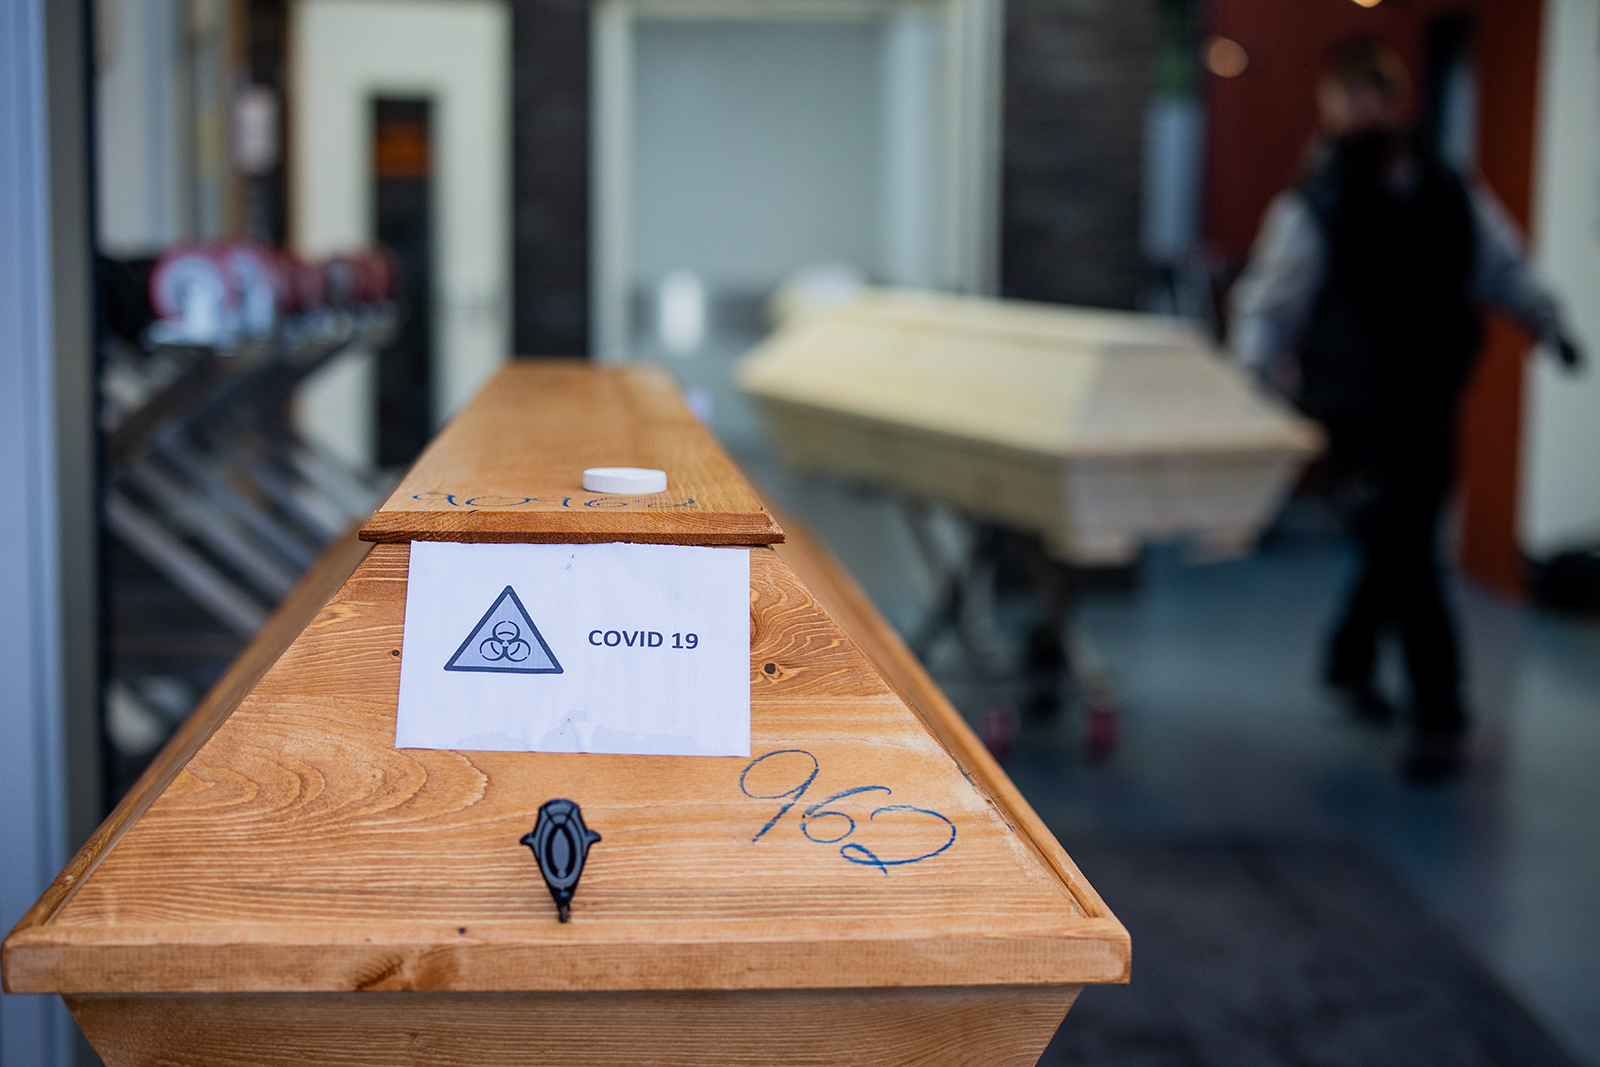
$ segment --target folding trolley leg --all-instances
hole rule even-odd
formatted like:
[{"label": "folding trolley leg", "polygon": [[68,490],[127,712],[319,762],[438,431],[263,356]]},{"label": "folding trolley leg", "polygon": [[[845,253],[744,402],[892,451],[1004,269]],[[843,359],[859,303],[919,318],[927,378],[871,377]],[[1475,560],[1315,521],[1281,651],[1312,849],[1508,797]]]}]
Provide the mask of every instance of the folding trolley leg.
[{"label": "folding trolley leg", "polygon": [[920,660],[926,661],[935,641],[946,631],[954,630],[973,669],[984,676],[1004,674],[1007,659],[994,616],[994,586],[997,567],[995,558],[996,532],[987,526],[974,524],[969,544],[954,551],[942,543],[935,528],[933,510],[922,501],[908,500],[903,503],[907,521],[920,554],[936,585],[934,602],[908,643]]},{"label": "folding trolley leg", "polygon": [[1032,585],[1044,606],[1044,619],[1030,635],[1027,659],[1028,709],[1037,716],[1047,717],[1058,713],[1064,693],[1073,685],[1082,696],[1085,709],[1085,749],[1091,758],[1105,758],[1114,750],[1120,731],[1114,693],[1101,660],[1088,639],[1072,621],[1078,586],[1070,567],[1049,556],[1039,538],[1017,538],[1015,543]]}]

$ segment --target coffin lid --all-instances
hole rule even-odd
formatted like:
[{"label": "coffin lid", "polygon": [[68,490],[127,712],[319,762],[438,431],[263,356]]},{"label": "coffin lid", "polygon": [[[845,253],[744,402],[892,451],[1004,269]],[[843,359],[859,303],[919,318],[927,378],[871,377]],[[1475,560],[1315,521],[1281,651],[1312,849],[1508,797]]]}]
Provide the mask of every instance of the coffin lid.
[{"label": "coffin lid", "polygon": [[[380,542],[420,540],[578,543],[602,541],[685,544],[768,544],[782,541],[783,533],[716,441],[683,404],[669,375],[649,365],[602,368],[571,360],[521,360],[507,365],[442,431],[362,529],[361,539]],[[581,472],[591,467],[639,467],[665,470],[669,482],[666,493],[632,497],[584,491]]]},{"label": "coffin lid", "polygon": [[889,290],[870,290],[845,305],[793,318],[739,365],[740,387],[768,402],[804,406],[1048,456],[1270,449],[1310,454],[1320,441],[1315,426],[1252,383],[1217,353],[1192,323],[1163,316]]},{"label": "coffin lid", "polygon": [[[5,941],[4,985],[13,992],[289,992],[391,990],[619,990],[1066,984],[1126,980],[1128,935],[863,595],[804,532],[788,544],[751,549],[752,756],[769,759],[713,758],[409,750],[393,748],[409,545],[341,543],[314,569],[122,804]],[[592,849],[566,925],[561,922],[523,837],[545,800],[573,798],[603,840]],[[709,499],[755,501],[742,480],[695,487]],[[455,442],[473,439],[477,402],[451,427]],[[599,381],[628,381],[610,371],[590,371]]]}]

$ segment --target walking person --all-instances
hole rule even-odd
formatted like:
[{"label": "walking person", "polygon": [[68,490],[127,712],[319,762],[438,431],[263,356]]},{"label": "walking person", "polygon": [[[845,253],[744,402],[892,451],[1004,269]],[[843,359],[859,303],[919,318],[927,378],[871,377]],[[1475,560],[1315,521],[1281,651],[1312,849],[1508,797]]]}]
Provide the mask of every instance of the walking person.
[{"label": "walking person", "polygon": [[1248,266],[1232,293],[1230,346],[1239,359],[1291,395],[1327,431],[1327,472],[1347,493],[1362,566],[1334,631],[1324,677],[1362,720],[1387,724],[1395,710],[1374,684],[1378,641],[1392,627],[1401,639],[1411,698],[1411,727],[1402,770],[1414,782],[1452,778],[1461,769],[1467,725],[1460,647],[1439,552],[1441,519],[1454,486],[1458,403],[1482,343],[1481,304],[1492,303],[1526,326],[1573,371],[1583,362],[1549,293],[1531,276],[1513,223],[1486,188],[1452,170],[1406,124],[1409,79],[1399,57],[1377,42],[1354,41],[1335,51],[1317,87],[1321,132],[1300,183],[1277,196],[1268,209]]}]

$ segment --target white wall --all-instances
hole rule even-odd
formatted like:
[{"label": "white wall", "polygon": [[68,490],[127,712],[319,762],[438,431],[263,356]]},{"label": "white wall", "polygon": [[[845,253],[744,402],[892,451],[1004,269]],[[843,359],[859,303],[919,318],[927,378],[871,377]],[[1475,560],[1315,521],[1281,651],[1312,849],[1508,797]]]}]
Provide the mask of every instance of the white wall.
[{"label": "white wall", "polygon": [[886,19],[882,36],[882,175],[880,193],[882,260],[881,280],[889,284],[920,288],[938,287],[942,279],[939,242],[940,160],[946,130],[941,120],[945,34],[939,18],[930,10],[910,8],[897,11]]},{"label": "white wall", "polygon": [[922,288],[940,285],[940,167],[944,32],[940,16],[928,7],[886,8],[874,18],[839,21],[731,19],[640,18],[635,24],[633,197],[636,223],[634,285],[651,287],[669,270],[688,267],[717,288],[752,292],[772,288],[797,267],[822,261],[856,265],[875,281]]},{"label": "white wall", "polygon": [[[292,244],[303,254],[318,257],[372,241],[371,100],[378,95],[428,96],[433,99],[435,222],[435,422],[440,424],[474,394],[508,355],[510,331],[510,13],[503,0],[298,0],[291,9],[290,131]],[[306,383],[297,398],[296,419],[302,433],[350,462],[370,467],[375,449],[373,357],[352,352]]]},{"label": "white wall", "polygon": [[1199,234],[1204,148],[1204,108],[1197,97],[1157,95],[1150,100],[1145,109],[1143,209],[1141,240],[1145,256],[1154,263],[1179,264],[1192,249]]},{"label": "white wall", "polygon": [[702,275],[713,289],[768,290],[796,267],[815,261],[843,261],[880,275],[884,259],[879,227],[882,119],[882,23],[729,20],[645,19],[636,22],[634,193],[636,228],[634,284],[652,285],[671,268],[688,268]]},{"label": "white wall", "polygon": [[761,290],[807,262],[852,263],[879,281],[990,293],[997,283],[1001,30],[1001,4],[994,0],[601,0],[593,5],[591,71],[592,346],[602,360],[630,358],[632,297],[678,267],[696,271],[716,290]]},{"label": "white wall", "polygon": [[1564,373],[1547,354],[1529,364],[1526,384],[1520,533],[1525,550],[1537,557],[1565,547],[1600,542],[1600,0],[1546,0],[1542,52],[1539,144],[1537,159],[1533,242],[1537,267],[1560,295],[1567,319],[1589,357],[1589,369],[1579,378]]},{"label": "white wall", "polygon": [[181,8],[177,0],[103,0],[96,4],[96,155],[99,239],[103,249],[113,255],[148,254],[189,233],[188,135],[182,120],[185,112]]}]

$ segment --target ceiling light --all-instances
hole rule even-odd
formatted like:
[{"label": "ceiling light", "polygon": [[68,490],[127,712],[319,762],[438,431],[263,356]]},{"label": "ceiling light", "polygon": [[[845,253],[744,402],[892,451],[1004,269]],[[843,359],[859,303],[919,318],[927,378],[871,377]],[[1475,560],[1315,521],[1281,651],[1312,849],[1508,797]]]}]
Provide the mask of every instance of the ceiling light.
[{"label": "ceiling light", "polygon": [[1226,37],[1214,36],[1207,41],[1203,50],[1203,61],[1207,70],[1220,77],[1233,78],[1243,73],[1249,65],[1249,57],[1244,48],[1237,42]]}]

